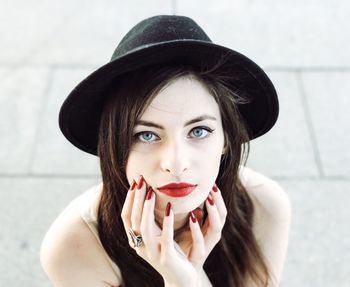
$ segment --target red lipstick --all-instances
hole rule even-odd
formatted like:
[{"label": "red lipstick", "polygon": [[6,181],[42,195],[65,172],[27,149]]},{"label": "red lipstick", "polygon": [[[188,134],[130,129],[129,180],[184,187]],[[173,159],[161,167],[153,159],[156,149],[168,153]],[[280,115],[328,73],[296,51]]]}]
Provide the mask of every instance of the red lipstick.
[{"label": "red lipstick", "polygon": [[159,191],[169,196],[174,197],[182,197],[186,196],[192,192],[196,187],[198,185],[195,185],[187,183],[171,183],[169,184],[168,184],[158,188]]}]

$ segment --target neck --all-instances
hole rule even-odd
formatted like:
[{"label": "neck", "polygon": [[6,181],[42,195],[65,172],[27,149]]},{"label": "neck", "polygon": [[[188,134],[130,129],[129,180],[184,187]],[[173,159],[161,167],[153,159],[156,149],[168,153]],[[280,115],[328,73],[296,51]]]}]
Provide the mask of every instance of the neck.
[{"label": "neck", "polygon": [[[187,228],[189,219],[189,213],[179,213],[174,215],[174,236],[176,236],[176,233],[181,232],[182,229]],[[161,228],[163,224],[164,212],[155,212],[155,219],[159,227]],[[203,202],[200,206],[199,204],[199,208],[203,209],[204,205],[204,203]]]}]

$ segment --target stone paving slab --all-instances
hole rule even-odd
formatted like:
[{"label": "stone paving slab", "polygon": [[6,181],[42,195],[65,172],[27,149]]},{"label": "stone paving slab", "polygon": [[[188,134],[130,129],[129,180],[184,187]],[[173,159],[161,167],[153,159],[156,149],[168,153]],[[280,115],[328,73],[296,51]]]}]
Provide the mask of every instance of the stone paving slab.
[{"label": "stone paving slab", "polygon": [[6,35],[3,39],[4,43],[0,57],[0,62],[28,64],[58,64],[77,65],[101,65],[109,60],[117,44],[128,30],[140,20],[158,14],[171,14],[172,8],[172,0],[153,0],[145,2],[141,0],[127,1],[104,0],[100,1],[91,1],[77,0],[73,1],[65,0],[54,3],[42,0],[31,0],[27,1],[15,0],[11,5],[7,3],[0,13],[2,24],[0,30],[1,35]]},{"label": "stone paving slab", "polygon": [[318,173],[316,164],[314,159],[312,143],[311,143],[307,124],[301,98],[300,91],[295,72],[286,72],[266,71],[268,75],[274,84],[279,97],[279,116],[275,125],[268,133],[250,142],[251,149],[247,163],[259,171],[264,171],[271,175],[281,178],[299,178],[316,177]]},{"label": "stone paving slab", "polygon": [[[49,63],[55,62],[64,63],[69,65],[76,64],[96,64],[100,65],[106,63],[110,60],[114,50],[122,38],[133,25],[145,18],[157,14],[167,14],[171,13],[171,1],[167,0],[155,0],[145,2],[141,0],[133,1],[119,1],[109,0],[104,3],[100,1],[91,1],[86,5],[86,1],[80,0],[81,5],[86,7],[81,11],[77,10],[70,23],[62,23],[55,36],[55,41],[51,40],[45,48],[42,48],[36,52],[33,58],[33,62],[38,63],[44,62]],[[66,1],[65,5],[70,5],[71,1]]]},{"label": "stone paving slab", "polygon": [[[10,1],[0,0],[1,5],[0,16],[2,25],[0,25],[0,33],[2,36],[0,41],[1,45],[1,50],[0,61],[4,63],[31,63],[33,54],[39,49],[44,49],[47,42],[53,41],[57,31],[63,23],[69,24],[77,13],[81,5],[81,1],[71,1],[69,6],[64,4],[69,1],[59,1],[55,2],[43,0],[30,0],[26,1],[16,0]],[[85,5],[85,11],[88,5]]]},{"label": "stone paving slab", "polygon": [[73,178],[0,178],[0,184],[1,188],[0,195],[1,221],[2,227],[0,233],[1,258],[0,263],[0,286],[29,286],[33,287],[52,286],[49,282],[41,268],[39,253],[41,243],[46,232],[54,220],[70,201],[93,185],[100,181],[96,178],[75,179]]},{"label": "stone paving slab", "polygon": [[314,137],[320,155],[319,159],[323,168],[321,176],[340,177],[346,177],[349,181],[350,171],[350,115],[349,111],[350,103],[350,72],[332,72],[334,73],[320,72],[316,73],[302,72],[301,77],[304,89],[304,96],[308,104]]},{"label": "stone paving slab", "polygon": [[51,85],[47,95],[47,99],[44,104],[42,120],[38,127],[39,131],[33,156],[33,161],[29,171],[36,174],[55,174],[96,175],[100,173],[99,168],[99,163],[97,157],[84,152],[72,145],[64,136],[59,129],[58,120],[59,110],[62,104],[68,95],[80,81],[93,71],[93,69],[66,69],[58,68],[53,71]]},{"label": "stone paving slab", "polygon": [[335,180],[331,181],[321,180],[284,180],[278,181],[287,192],[291,200],[292,206],[292,221],[287,259],[285,267],[283,286],[301,286],[305,287],[324,286],[339,286],[344,287],[349,286],[350,278],[349,252],[350,248],[349,210],[348,205],[350,201],[350,185],[349,181],[343,180]]},{"label": "stone paving slab", "polygon": [[178,0],[176,10],[178,15],[189,15],[203,27],[213,41],[232,48],[246,55],[264,67],[305,67],[350,67],[350,55],[344,47],[349,47],[350,35],[350,26],[346,25],[349,11],[349,2],[344,0],[334,2],[325,0],[321,1],[314,0],[304,1],[281,1],[267,0],[263,1],[245,0],[223,0],[219,2],[208,0]]},{"label": "stone paving slab", "polygon": [[[347,204],[350,200],[350,195],[347,191],[350,184],[346,181],[280,180],[279,182],[286,191],[292,203],[292,222],[288,249],[288,253],[281,286],[287,287],[302,286],[313,286],[324,287],[335,286],[346,287],[350,279],[350,266],[348,262],[348,257],[350,229],[347,227],[349,219]],[[41,242],[47,230],[53,221],[69,202],[93,185],[99,183],[99,178],[19,178],[15,180],[11,178],[0,178],[0,195],[1,221],[3,227],[0,232],[0,245],[6,247],[1,250],[0,271],[0,286],[24,286],[42,287],[51,286],[40,266],[39,253]]]},{"label": "stone paving slab", "polygon": [[42,106],[45,101],[45,91],[46,91],[49,73],[47,68],[38,68],[34,69],[28,68],[18,68],[14,69],[0,69],[1,78],[0,83],[0,113],[1,117],[0,130],[1,137],[0,142],[0,173],[4,174],[21,173],[27,173],[32,160],[31,156],[35,141]]}]

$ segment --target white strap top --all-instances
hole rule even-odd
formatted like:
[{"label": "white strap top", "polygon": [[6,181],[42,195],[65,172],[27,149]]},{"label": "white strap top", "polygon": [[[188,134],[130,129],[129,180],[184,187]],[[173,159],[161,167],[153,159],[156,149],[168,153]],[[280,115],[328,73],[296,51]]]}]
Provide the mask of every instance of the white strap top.
[{"label": "white strap top", "polygon": [[[79,213],[90,229],[95,236],[98,241],[101,245],[103,247],[98,234],[97,225],[97,213],[99,201],[102,190],[103,183],[102,182],[97,185],[92,187],[71,202],[71,204],[75,203],[78,209]],[[108,255],[106,252],[106,257],[120,282],[122,282],[122,278],[120,269]],[[247,178],[248,174],[247,170],[248,168],[240,165],[239,171],[239,175],[241,179],[243,185],[247,182]],[[180,246],[175,242],[175,247],[182,255],[186,257]]]}]

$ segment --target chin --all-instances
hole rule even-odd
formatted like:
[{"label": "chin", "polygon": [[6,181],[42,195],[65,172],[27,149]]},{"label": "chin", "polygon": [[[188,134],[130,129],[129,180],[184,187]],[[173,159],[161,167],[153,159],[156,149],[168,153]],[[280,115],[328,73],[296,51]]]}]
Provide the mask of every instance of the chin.
[{"label": "chin", "polygon": [[197,203],[183,205],[179,204],[180,205],[175,206],[175,208],[173,208],[174,215],[187,214],[199,207],[201,206],[201,202],[195,202]]}]

